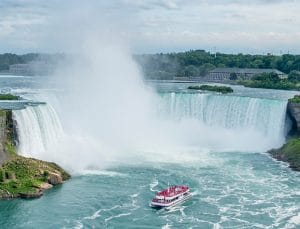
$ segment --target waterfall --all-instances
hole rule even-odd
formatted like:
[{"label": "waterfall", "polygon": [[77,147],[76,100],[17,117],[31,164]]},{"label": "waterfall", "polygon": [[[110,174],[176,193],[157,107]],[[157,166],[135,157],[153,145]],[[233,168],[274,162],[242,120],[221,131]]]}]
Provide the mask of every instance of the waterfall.
[{"label": "waterfall", "polygon": [[158,110],[158,115],[162,118],[168,120],[170,119],[178,121],[184,119],[189,118],[198,120],[206,125],[213,127],[222,127],[228,129],[234,129],[243,131],[248,130],[257,131],[266,137],[273,138],[275,141],[282,142],[285,136],[285,128],[286,110],[287,102],[282,100],[265,99],[234,96],[227,96],[211,94],[201,94],[197,93],[193,94],[183,93],[174,93],[165,93],[161,94],[161,101]]},{"label": "waterfall", "polygon": [[18,151],[21,155],[28,156],[36,156],[38,159],[42,153],[46,153],[52,145],[56,144],[63,133],[63,130],[59,119],[55,111],[51,105],[47,104],[45,105],[29,106],[25,109],[13,111],[13,116],[17,123],[17,131],[19,140]]},{"label": "waterfall", "polygon": [[[193,160],[199,157],[199,152],[220,152],[224,151],[257,152],[263,152],[271,148],[279,147],[286,140],[284,131],[287,101],[278,100],[209,94],[163,93],[159,98],[157,105],[157,116],[143,122],[138,122],[140,126],[132,128],[135,123],[126,123],[125,127],[114,125],[114,118],[102,119],[91,112],[91,116],[69,117],[75,112],[60,113],[63,117],[58,116],[55,109],[49,104],[28,107],[22,110],[15,110],[13,114],[16,121],[19,140],[18,150],[20,154],[61,163],[71,169],[77,170],[92,167],[105,166],[111,163],[130,161],[139,156],[139,160],[161,160],[165,156],[170,161],[170,154],[174,161]],[[64,125],[62,129],[61,120],[71,120],[72,125],[71,129]],[[92,127],[86,125],[85,118],[90,119],[93,118]]]}]

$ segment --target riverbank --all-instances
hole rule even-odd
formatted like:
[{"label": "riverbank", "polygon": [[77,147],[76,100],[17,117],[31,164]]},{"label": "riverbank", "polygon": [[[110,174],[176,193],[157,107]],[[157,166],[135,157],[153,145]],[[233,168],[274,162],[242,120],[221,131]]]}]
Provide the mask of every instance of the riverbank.
[{"label": "riverbank", "polygon": [[55,163],[48,162],[30,158],[23,157],[17,154],[15,145],[16,135],[14,131],[14,123],[12,117],[12,110],[0,110],[0,199],[17,198],[30,198],[39,197],[43,195],[44,190],[51,188],[55,185],[61,184],[70,178],[70,175]]},{"label": "riverbank", "polygon": [[296,171],[300,171],[300,138],[295,138],[288,140],[286,144],[284,144],[281,148],[277,149],[273,149],[268,152],[275,158],[275,159],[289,163],[289,167],[294,170]]},{"label": "riverbank", "polygon": [[15,155],[13,158],[5,162],[0,168],[0,199],[15,198],[33,198],[42,196],[44,191],[51,188],[55,185],[61,184],[70,178],[70,175],[67,173],[60,167],[57,164],[43,161],[31,158],[26,158],[21,156]]},{"label": "riverbank", "polygon": [[289,99],[288,101],[287,108],[287,114],[292,122],[292,127],[289,134],[292,138],[287,140],[287,142],[281,147],[277,149],[273,149],[268,152],[275,158],[275,159],[289,163],[289,167],[294,170],[299,171],[300,171],[300,137],[299,139],[300,133],[300,97],[299,95],[295,95],[294,97]]}]

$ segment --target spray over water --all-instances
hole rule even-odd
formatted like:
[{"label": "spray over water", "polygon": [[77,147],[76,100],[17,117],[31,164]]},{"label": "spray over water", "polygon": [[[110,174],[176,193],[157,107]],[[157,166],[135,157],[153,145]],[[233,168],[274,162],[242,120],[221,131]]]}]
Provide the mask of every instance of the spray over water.
[{"label": "spray over water", "polygon": [[[118,44],[89,39],[82,47],[82,51],[78,54],[62,68],[58,70],[51,80],[57,82],[57,87],[54,93],[39,95],[49,104],[14,112],[19,125],[19,131],[21,138],[20,151],[25,154],[29,153],[38,158],[55,161],[75,172],[79,172],[85,169],[101,168],[124,163],[139,163],[147,161],[161,161],[182,163],[200,161],[204,163],[209,161],[209,152],[235,151],[260,152],[281,144],[284,140],[284,128],[286,101],[206,94],[195,94],[169,93],[157,94],[144,84],[138,67],[133,60],[131,54],[126,47]],[[30,133],[30,129],[36,130],[34,136]]]},{"label": "spray over water", "polygon": [[[101,23],[92,16],[102,12],[95,12],[88,7],[83,10],[84,15],[78,15],[78,11],[69,11],[67,20],[62,16],[56,18],[60,23],[61,42],[70,54],[66,62],[61,64],[49,81],[45,80],[45,85],[51,85],[52,92],[48,91],[38,95],[37,99],[48,104],[13,112],[17,121],[20,140],[19,151],[23,154],[57,162],[66,168],[76,172],[93,168],[101,168],[122,163],[139,163],[147,161],[186,162],[200,161],[204,163],[209,160],[208,151],[263,151],[274,146],[280,145],[283,141],[283,125],[285,118],[286,101],[278,102],[270,100],[232,97],[224,97],[216,95],[181,94],[177,93],[159,95],[144,84],[142,74],[133,59],[129,44],[121,33],[117,32],[118,26],[108,24],[108,18],[104,18]],[[78,32],[74,33],[74,22],[78,25]],[[268,131],[273,124],[272,132]]]}]

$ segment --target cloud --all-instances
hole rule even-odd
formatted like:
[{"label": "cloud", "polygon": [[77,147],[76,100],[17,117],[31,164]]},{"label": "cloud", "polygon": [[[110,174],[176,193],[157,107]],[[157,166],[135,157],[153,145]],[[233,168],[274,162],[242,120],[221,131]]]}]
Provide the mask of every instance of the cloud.
[{"label": "cloud", "polygon": [[174,0],[150,0],[146,1],[142,0],[122,0],[121,2],[125,5],[130,6],[134,6],[143,10],[149,10],[157,8],[161,8],[169,10],[178,8],[178,1]]},{"label": "cloud", "polygon": [[272,4],[285,3],[294,3],[297,1],[295,0],[254,0],[250,1],[244,0],[207,0],[195,0],[192,2],[196,3],[201,4],[205,3],[211,5],[219,4],[224,5],[236,4],[241,5],[264,5],[268,4],[268,5]]},{"label": "cloud", "polygon": [[265,47],[271,47],[278,49],[283,46],[291,48],[300,53],[300,49],[292,38],[298,38],[296,31],[300,22],[300,16],[298,12],[300,1],[290,0],[255,0],[251,1],[239,0],[191,0],[187,1],[181,0],[123,0],[105,1],[89,0],[85,1],[75,0],[67,0],[63,1],[55,0],[0,0],[0,52],[9,51],[16,52],[39,51],[62,51],[73,40],[80,39],[85,33],[96,32],[100,34],[111,34],[115,37],[125,40],[131,45],[135,52],[159,52],[169,47],[174,51],[186,48],[209,48],[215,46],[230,50],[237,49],[241,51],[247,50],[255,44],[263,51]]}]

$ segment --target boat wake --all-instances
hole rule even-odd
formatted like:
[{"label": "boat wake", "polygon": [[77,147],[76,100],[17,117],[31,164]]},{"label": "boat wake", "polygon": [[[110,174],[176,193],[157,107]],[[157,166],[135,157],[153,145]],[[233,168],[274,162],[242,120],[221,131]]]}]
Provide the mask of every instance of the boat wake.
[{"label": "boat wake", "polygon": [[83,175],[95,175],[104,176],[113,177],[118,176],[123,177],[128,175],[126,174],[113,171],[105,170],[81,170],[83,171],[78,171],[78,174]]},{"label": "boat wake", "polygon": [[153,179],[152,183],[149,184],[151,192],[152,190],[152,192],[156,192],[159,190],[157,189],[153,189],[158,186],[159,183],[157,179],[155,179],[157,178]]}]

